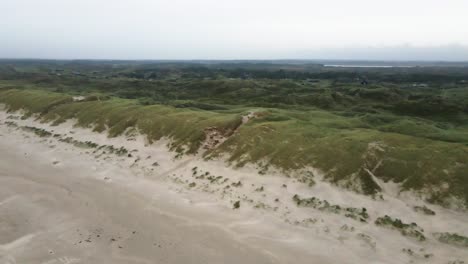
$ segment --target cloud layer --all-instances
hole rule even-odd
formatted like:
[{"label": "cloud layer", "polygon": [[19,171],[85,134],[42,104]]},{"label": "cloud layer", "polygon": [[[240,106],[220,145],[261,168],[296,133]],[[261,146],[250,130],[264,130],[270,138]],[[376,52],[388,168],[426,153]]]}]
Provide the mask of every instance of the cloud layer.
[{"label": "cloud layer", "polygon": [[0,3],[0,57],[19,58],[73,58],[118,59],[274,59],[279,58],[382,59],[393,58],[411,60],[417,59],[432,60],[467,60],[468,32],[468,20],[466,16],[468,0],[400,0],[386,1],[364,0],[330,0],[326,1],[306,0],[277,1],[273,0],[131,0],[41,0],[13,0]]}]

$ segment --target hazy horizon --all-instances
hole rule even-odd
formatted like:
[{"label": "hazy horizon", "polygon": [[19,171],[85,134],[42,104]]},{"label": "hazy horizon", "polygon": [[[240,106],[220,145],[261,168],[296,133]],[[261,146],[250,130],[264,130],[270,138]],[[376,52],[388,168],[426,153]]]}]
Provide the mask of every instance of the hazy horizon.
[{"label": "hazy horizon", "polygon": [[159,0],[114,1],[106,0],[59,1],[55,0],[15,0],[1,4],[0,30],[3,40],[0,44],[0,58],[147,60],[272,60],[279,59],[326,60],[458,61],[468,61],[468,19],[464,16],[468,6],[468,1],[454,0],[443,1],[427,0],[380,2],[368,0],[345,1],[341,0],[319,1],[292,0],[287,2],[259,0],[255,1],[241,0],[237,1],[207,0],[196,1],[178,0],[173,1]]}]

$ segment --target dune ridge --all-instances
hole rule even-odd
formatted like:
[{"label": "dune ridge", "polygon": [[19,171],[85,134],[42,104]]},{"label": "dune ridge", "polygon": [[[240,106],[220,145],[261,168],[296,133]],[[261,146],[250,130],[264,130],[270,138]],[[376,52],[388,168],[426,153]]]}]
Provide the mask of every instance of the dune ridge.
[{"label": "dune ridge", "polygon": [[[381,183],[383,187],[382,197],[376,199],[340,188],[323,179],[321,172],[312,168],[307,168],[297,175],[284,176],[281,171],[272,170],[261,176],[254,165],[247,165],[241,168],[230,166],[221,157],[206,161],[201,154],[181,156],[167,147],[171,142],[167,139],[151,142],[137,131],[110,139],[106,134],[75,126],[77,120],[69,120],[57,126],[36,120],[34,115],[24,119],[22,111],[12,112],[0,111],[0,141],[3,149],[11,148],[15,154],[34,157],[35,162],[54,174],[60,174],[64,185],[77,178],[85,182],[91,181],[107,187],[111,192],[136,193],[144,197],[138,204],[151,211],[156,210],[164,215],[187,220],[181,225],[190,230],[202,227],[223,232],[223,241],[227,244],[238,243],[253,255],[245,260],[249,263],[310,263],[310,259],[315,259],[319,263],[338,263],[336,261],[394,263],[458,263],[468,257],[466,248],[441,242],[431,233],[449,232],[466,236],[468,217],[466,213],[428,204],[410,192],[399,192],[395,183]],[[122,253],[117,246],[111,245],[112,258],[123,263],[145,263],[140,257],[146,254],[135,249]],[[14,258],[43,256],[43,252],[31,251],[21,255],[22,250],[9,248],[4,255],[2,262]],[[412,223],[423,229],[424,241],[408,236]],[[391,222],[387,225],[376,225],[376,220],[387,215],[409,226]],[[129,233],[122,237],[123,248],[134,247],[142,242],[133,242]],[[232,247],[225,246],[226,255],[232,261],[241,258]],[[75,186],[68,186],[60,191],[67,195],[84,190]],[[202,263],[204,257],[212,256],[203,250],[193,262]],[[313,174],[313,183],[298,176],[306,172]],[[368,216],[362,220],[351,207],[362,212],[363,207]],[[87,260],[94,260],[104,257],[94,250]],[[171,250],[166,250],[168,263],[183,263],[182,259],[170,261]],[[85,170],[86,176],[76,175],[70,169]],[[79,262],[85,259],[81,250],[75,250]],[[7,169],[2,178],[8,182],[12,177]],[[426,210],[415,210],[416,207],[429,209],[434,215],[425,214]],[[36,239],[41,240],[36,236],[23,246],[23,250]],[[66,225],[53,234],[66,233]],[[107,226],[116,225],[113,218],[109,218]],[[145,226],[152,227],[151,222],[143,215],[143,221],[149,221]],[[27,178],[44,177],[48,175],[31,175]],[[0,197],[8,205],[10,197]],[[109,250],[108,245],[99,245],[104,251]],[[99,197],[106,201],[113,197]],[[122,202],[122,197],[115,197],[117,201]],[[100,192],[97,187],[90,192]],[[45,236],[52,231],[46,229]],[[1,241],[5,245],[12,241]],[[89,199],[88,203],[97,202]],[[3,162],[2,167],[9,165]],[[116,213],[111,210],[107,214]]]}]

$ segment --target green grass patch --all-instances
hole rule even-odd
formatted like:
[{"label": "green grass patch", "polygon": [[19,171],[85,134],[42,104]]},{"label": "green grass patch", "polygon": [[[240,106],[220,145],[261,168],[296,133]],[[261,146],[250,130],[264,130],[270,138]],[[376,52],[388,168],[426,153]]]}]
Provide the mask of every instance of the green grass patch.
[{"label": "green grass patch", "polygon": [[447,233],[435,233],[433,234],[436,239],[440,242],[443,243],[457,246],[464,247],[468,248],[468,237],[460,235],[456,233],[449,233],[445,232]]},{"label": "green grass patch", "polygon": [[180,109],[168,106],[156,105],[143,106],[134,100],[114,99],[103,101],[94,100],[94,101],[75,102],[69,97],[54,93],[39,91],[14,90],[2,92],[0,101],[7,103],[11,111],[22,109],[41,115],[41,120],[51,122],[57,125],[69,119],[76,118],[78,126],[90,128],[98,132],[107,131],[110,137],[115,137],[121,135],[129,128],[136,127],[152,141],[156,141],[164,137],[172,139],[171,149],[189,153],[197,152],[201,144],[205,139],[204,129],[211,127],[215,127],[223,133],[228,133],[241,124],[241,116],[237,114],[222,114],[206,111],[199,111],[188,109]]},{"label": "green grass patch", "polygon": [[338,205],[334,205],[330,204],[327,200],[322,200],[318,198],[314,197],[308,198],[302,198],[296,194],[292,198],[296,205],[300,207],[310,207],[321,211],[344,215],[346,217],[363,222],[367,222],[369,216],[366,208],[343,207]]},{"label": "green grass patch", "polygon": [[375,220],[375,225],[395,229],[399,231],[403,236],[407,236],[415,238],[419,240],[420,241],[425,241],[426,239],[424,235],[424,230],[415,223],[407,224],[403,222],[399,219],[397,218],[393,218],[387,215],[383,216],[385,217],[380,217]]}]

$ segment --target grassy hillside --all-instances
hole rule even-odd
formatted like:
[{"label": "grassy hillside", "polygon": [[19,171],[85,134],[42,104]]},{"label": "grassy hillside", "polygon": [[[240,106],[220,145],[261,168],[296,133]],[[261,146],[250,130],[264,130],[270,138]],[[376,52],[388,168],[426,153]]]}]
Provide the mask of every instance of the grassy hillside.
[{"label": "grassy hillside", "polygon": [[[447,205],[453,196],[467,204],[468,197],[468,67],[445,67],[441,66],[405,68],[329,68],[306,62],[179,62],[95,61],[20,61],[0,60],[0,102],[6,103],[11,110],[26,109],[30,113],[39,114],[41,119],[57,124],[71,118],[77,119],[79,125],[116,136],[136,127],[152,141],[165,137],[172,138],[171,148],[180,154],[202,152],[205,158],[226,157],[234,166],[256,163],[260,173],[267,173],[268,169],[275,167],[287,172],[311,166],[322,170],[330,181],[366,194],[377,196],[381,190],[378,180],[398,182],[404,190],[423,191],[431,202]],[[215,137],[209,133],[217,133],[228,140],[207,149],[204,144]],[[242,126],[241,117],[255,111],[255,118]],[[86,96],[86,101],[75,102],[72,96]],[[311,173],[306,173],[300,177],[310,182]]]},{"label": "grassy hillside", "polygon": [[[418,129],[396,132],[383,132],[390,127],[397,131],[403,121],[398,120],[394,126],[388,123],[382,126],[370,124],[365,117],[346,117],[319,110],[301,111],[258,108],[256,118],[241,127],[220,146],[205,153],[207,158],[227,153],[230,161],[239,166],[249,163],[259,164],[264,174],[270,166],[281,168],[287,171],[311,166],[321,169],[329,180],[367,194],[376,195],[380,190],[380,186],[372,179],[372,174],[385,181],[391,180],[402,184],[402,189],[430,192],[429,201],[444,204],[447,198],[454,196],[468,201],[468,178],[467,174],[468,154],[466,133],[440,130],[433,133],[438,136],[459,134],[461,142],[457,143],[429,139],[427,135],[418,136]],[[117,136],[125,132],[127,128],[136,127],[152,141],[165,137],[173,139],[172,149],[179,152],[196,153],[205,139],[205,128],[215,127],[222,131],[232,131],[240,125],[241,114],[247,113],[244,109],[232,109],[223,113],[170,107],[158,105],[143,106],[134,100],[112,98],[104,101],[96,99],[82,102],[73,102],[70,96],[55,93],[25,90],[8,90],[0,93],[0,101],[6,103],[12,111],[22,108],[41,115],[42,120],[58,124],[70,118],[77,118],[79,126],[90,127],[97,131],[104,131],[107,127],[109,136]],[[418,127],[418,122],[408,118],[406,128],[410,125]],[[420,124],[422,130],[428,124]],[[303,177],[314,177],[308,174]]]},{"label": "grassy hillside", "polygon": [[74,102],[72,96],[56,93],[25,90],[7,90],[0,93],[0,102],[6,103],[11,111],[22,109],[28,111],[26,116],[35,113],[40,114],[40,118],[44,121],[48,121],[58,125],[68,119],[75,118],[78,126],[91,128],[95,131],[102,132],[107,129],[110,137],[122,135],[127,129],[135,127],[148,136],[149,141],[155,141],[167,136],[173,140],[172,149],[180,151],[185,147],[184,152],[191,153],[197,152],[200,145],[205,139],[204,128],[215,127],[224,132],[235,129],[241,122],[241,116],[234,114],[222,114],[205,111],[196,111],[188,109],[181,111],[172,107],[158,105],[142,106],[134,100],[111,98],[104,100],[94,96],[88,97],[86,101]]}]

